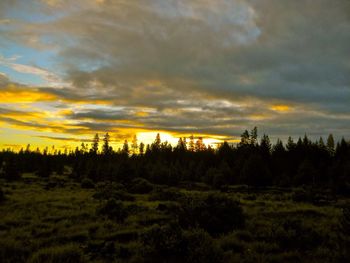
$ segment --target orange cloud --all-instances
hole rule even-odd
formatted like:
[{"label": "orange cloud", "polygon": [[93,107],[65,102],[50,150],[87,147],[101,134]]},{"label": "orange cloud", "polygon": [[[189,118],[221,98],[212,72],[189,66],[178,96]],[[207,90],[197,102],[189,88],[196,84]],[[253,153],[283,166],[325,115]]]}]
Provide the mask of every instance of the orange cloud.
[{"label": "orange cloud", "polygon": [[49,93],[40,91],[35,89],[24,89],[12,84],[9,84],[6,89],[1,90],[0,97],[1,104],[2,103],[30,103],[40,101],[53,101],[57,99],[57,96],[54,95]]},{"label": "orange cloud", "polygon": [[288,112],[292,110],[292,108],[290,106],[282,104],[277,104],[270,107],[270,109],[274,111],[281,112]]}]

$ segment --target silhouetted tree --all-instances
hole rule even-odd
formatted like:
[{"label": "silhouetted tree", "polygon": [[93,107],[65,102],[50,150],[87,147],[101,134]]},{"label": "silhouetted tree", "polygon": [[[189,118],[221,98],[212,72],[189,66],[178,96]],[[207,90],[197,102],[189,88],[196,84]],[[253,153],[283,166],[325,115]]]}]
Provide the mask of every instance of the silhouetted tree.
[{"label": "silhouetted tree", "polygon": [[190,152],[194,152],[195,150],[194,136],[192,134],[189,139],[189,144],[188,148]]},{"label": "silhouetted tree", "polygon": [[145,146],[143,142],[141,142],[139,146],[139,154],[142,155],[144,154],[144,150]]},{"label": "silhouetted tree", "polygon": [[203,138],[201,137],[199,137],[195,144],[195,151],[198,152],[204,151],[206,148],[204,143],[203,142]]},{"label": "silhouetted tree", "polygon": [[286,146],[287,150],[289,151],[293,151],[296,147],[296,145],[291,137],[289,135],[288,140]]},{"label": "silhouetted tree", "polygon": [[102,150],[102,154],[107,155],[111,154],[113,150],[112,149],[109,144],[110,140],[110,135],[107,133],[106,133],[103,139],[104,144],[103,145]]},{"label": "silhouetted tree", "polygon": [[9,157],[5,162],[3,169],[3,176],[6,180],[10,181],[14,181],[20,179],[21,177],[21,176],[18,164],[16,161],[15,157]]},{"label": "silhouetted tree", "polygon": [[329,155],[334,155],[335,149],[335,144],[334,139],[332,134],[329,134],[328,138],[327,139],[327,146],[328,152],[331,154]]},{"label": "silhouetted tree", "polygon": [[264,134],[261,139],[260,144],[260,149],[263,155],[263,156],[267,157],[269,156],[271,151],[271,146],[272,148],[271,143],[269,137],[265,134]]},{"label": "silhouetted tree", "polygon": [[123,145],[122,152],[123,153],[127,155],[129,154],[129,145],[127,140],[125,140]]},{"label": "silhouetted tree", "polygon": [[254,146],[257,145],[258,132],[257,127],[255,127],[251,130],[250,137],[250,144]]},{"label": "silhouetted tree", "polygon": [[138,142],[136,134],[133,136],[132,145],[131,144],[133,154],[137,154],[138,150]]},{"label": "silhouetted tree", "polygon": [[239,144],[241,146],[247,145],[250,144],[250,136],[248,130],[245,130],[242,134],[241,136],[241,140]]},{"label": "silhouetted tree", "polygon": [[91,147],[91,151],[93,154],[97,154],[99,146],[99,135],[96,133],[93,139],[93,141]]}]

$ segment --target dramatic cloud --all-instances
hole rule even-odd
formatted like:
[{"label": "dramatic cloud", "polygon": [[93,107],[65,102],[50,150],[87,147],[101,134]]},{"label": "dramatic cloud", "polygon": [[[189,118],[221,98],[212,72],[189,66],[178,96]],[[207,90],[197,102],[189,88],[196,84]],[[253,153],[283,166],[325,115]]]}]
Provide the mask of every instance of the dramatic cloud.
[{"label": "dramatic cloud", "polygon": [[[258,126],[262,131],[277,137],[296,136],[308,133],[316,137],[331,132],[338,136],[346,136],[350,131],[350,61],[350,2],[346,0],[319,0],[291,1],[269,0],[221,0],[217,1],[201,0],[112,1],[108,0],[70,1],[61,0],[19,1],[2,1],[0,5],[0,48],[12,45],[24,47],[40,54],[49,54],[50,68],[1,59],[8,67],[20,73],[34,74],[59,85],[30,87],[23,82],[21,86],[16,79],[0,75],[0,82],[3,92],[0,103],[12,101],[11,92],[15,84],[18,89],[18,102],[25,102],[23,96],[34,102],[45,102],[44,108],[65,123],[60,132],[74,134],[108,130],[132,135],[131,130],[159,130],[171,132],[177,135],[194,133],[221,136],[230,139],[236,138],[244,129]],[[15,123],[6,117],[2,117],[2,122]],[[64,114],[60,114],[60,109],[70,109]],[[25,55],[12,53],[5,56]]]}]

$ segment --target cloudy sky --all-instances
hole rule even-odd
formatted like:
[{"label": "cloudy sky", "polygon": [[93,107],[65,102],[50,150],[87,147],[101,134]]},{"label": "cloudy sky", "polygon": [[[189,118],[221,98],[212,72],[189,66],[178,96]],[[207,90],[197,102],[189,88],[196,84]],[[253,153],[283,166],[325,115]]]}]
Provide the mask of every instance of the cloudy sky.
[{"label": "cloudy sky", "polygon": [[137,134],[140,139],[149,140],[159,131],[166,140],[177,141],[176,137],[194,135],[207,137],[207,142],[224,139],[234,141],[246,129],[258,126],[260,133],[268,133],[273,139],[302,136],[306,133],[315,138],[333,133],[337,138],[350,135],[350,0],[342,0],[110,0],[0,0],[0,149],[29,143],[39,146],[47,145],[72,146],[90,138],[96,133],[110,132],[115,143]]}]

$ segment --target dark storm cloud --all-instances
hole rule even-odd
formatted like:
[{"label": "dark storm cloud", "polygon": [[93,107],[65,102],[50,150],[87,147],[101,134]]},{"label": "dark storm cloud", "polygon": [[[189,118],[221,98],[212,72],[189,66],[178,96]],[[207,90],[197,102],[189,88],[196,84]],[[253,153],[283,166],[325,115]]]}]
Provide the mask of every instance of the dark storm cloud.
[{"label": "dark storm cloud", "polygon": [[[61,11],[63,15],[50,22],[17,25],[16,33],[50,40],[58,51],[56,63],[65,71],[64,79],[73,85],[64,89],[46,88],[40,89],[70,101],[103,101],[111,105],[111,110],[86,109],[74,112],[66,117],[75,120],[88,129],[101,130],[113,127],[138,127],[137,123],[119,124],[107,121],[129,120],[143,124],[146,128],[176,131],[193,131],[229,135],[236,134],[246,127],[258,125],[265,131],[279,136],[288,133],[299,134],[315,132],[321,134],[333,130],[342,134],[350,131],[348,116],[350,112],[350,2],[346,0],[329,0],[282,1],[278,0],[188,1],[141,1],[91,1],[72,2],[66,1],[46,1],[45,12]],[[275,104],[297,105],[294,111],[278,112],[270,108]],[[142,108],[151,110],[147,116],[137,116],[136,112]],[[112,107],[121,107],[125,109],[114,111]],[[85,119],[96,120],[101,122],[86,122]],[[232,103],[225,107],[221,106],[226,102]]]}]

